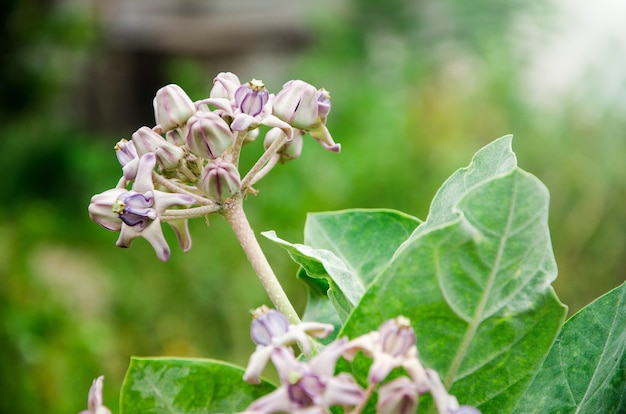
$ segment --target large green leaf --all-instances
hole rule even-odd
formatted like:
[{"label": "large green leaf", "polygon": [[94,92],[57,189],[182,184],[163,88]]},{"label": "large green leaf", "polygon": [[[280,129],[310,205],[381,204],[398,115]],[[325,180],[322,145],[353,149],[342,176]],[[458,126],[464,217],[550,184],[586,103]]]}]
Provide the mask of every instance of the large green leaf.
[{"label": "large green leaf", "polygon": [[218,361],[201,359],[165,358],[132,358],[121,390],[120,414],[178,413],[182,414],[231,413],[244,411],[251,402],[275,389],[274,385],[264,382],[257,386],[248,384],[243,381],[243,369]]},{"label": "large green leaf", "polygon": [[454,172],[439,189],[434,197],[425,223],[416,229],[414,237],[423,232],[456,219],[455,206],[468,190],[477,185],[493,178],[510,172],[517,167],[516,157],[511,147],[512,135],[506,135],[494,141],[477,152],[469,165]]},{"label": "large green leaf", "polygon": [[516,413],[622,413],[626,412],[626,283],[594,301],[566,322],[543,364],[541,369],[515,410]]},{"label": "large green leaf", "polygon": [[339,326],[360,300],[369,284],[390,259],[400,244],[405,241],[420,223],[418,219],[400,212],[384,209],[371,210],[356,209],[329,213],[308,214],[305,229],[305,244],[293,244],[278,238],[273,231],[261,233],[266,237],[286,249],[295,262],[302,266],[298,276],[308,284],[310,291],[304,319],[332,323]]},{"label": "large green leaf", "polygon": [[[446,203],[434,203],[433,208],[448,209],[451,214],[431,212],[422,231],[418,229],[400,249],[370,287],[345,324],[343,333],[353,337],[377,328],[385,320],[402,314],[410,318],[416,331],[420,355],[426,365],[435,368],[462,403],[478,406],[484,412],[510,412],[530,382],[552,343],[565,317],[566,308],[559,302],[550,284],[556,276],[556,266],[553,256],[547,222],[549,193],[539,180],[519,169],[508,166],[509,171],[504,173],[491,167],[498,164],[497,159],[490,162],[473,163],[472,175],[482,177],[473,185],[467,177],[460,179],[465,184],[447,192]],[[491,153],[494,158],[503,153],[486,148],[477,155]],[[441,217],[435,225],[428,225],[430,217]],[[502,148],[503,139],[491,144]],[[481,171],[484,165],[489,171]]]}]

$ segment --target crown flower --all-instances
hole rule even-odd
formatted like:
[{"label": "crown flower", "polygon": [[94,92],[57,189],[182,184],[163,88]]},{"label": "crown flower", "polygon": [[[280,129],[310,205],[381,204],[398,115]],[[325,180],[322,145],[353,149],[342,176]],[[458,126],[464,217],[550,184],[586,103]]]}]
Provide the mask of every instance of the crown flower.
[{"label": "crown flower", "polygon": [[279,374],[281,385],[278,389],[252,403],[245,412],[250,413],[266,414],[287,412],[292,413],[328,413],[331,406],[353,406],[361,403],[365,397],[365,392],[356,382],[350,374],[344,373],[334,376],[335,365],[347,344],[347,339],[342,338],[328,345],[308,363],[301,362],[296,359],[290,349],[283,347],[278,347],[272,351],[272,360]]},{"label": "crown flower", "polygon": [[92,197],[89,207],[89,213],[92,220],[106,229],[113,231],[120,231],[120,235],[116,243],[118,247],[129,247],[134,239],[138,237],[143,237],[152,245],[159,259],[166,261],[170,255],[170,251],[161,229],[159,217],[166,209],[176,205],[188,206],[194,202],[194,198],[185,194],[176,194],[155,190],[151,177],[156,163],[156,157],[154,153],[146,153],[140,159],[136,177],[131,190],[127,190],[123,188],[114,188]]},{"label": "crown flower", "polygon": [[250,332],[251,338],[257,346],[255,351],[251,356],[243,379],[250,383],[259,383],[261,373],[275,349],[296,344],[300,345],[305,353],[310,352],[309,335],[318,338],[326,338],[334,329],[333,325],[316,322],[303,322],[297,325],[290,324],[285,316],[279,312],[266,306],[261,306],[252,312],[253,319],[251,325]]}]

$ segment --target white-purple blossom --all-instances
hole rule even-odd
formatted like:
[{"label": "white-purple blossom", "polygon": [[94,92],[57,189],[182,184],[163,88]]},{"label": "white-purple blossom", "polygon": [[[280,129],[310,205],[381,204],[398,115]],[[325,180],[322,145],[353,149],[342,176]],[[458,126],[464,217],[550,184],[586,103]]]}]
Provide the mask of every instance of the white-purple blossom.
[{"label": "white-purple blossom", "polygon": [[253,318],[250,332],[252,340],[258,346],[250,358],[244,376],[244,380],[250,383],[259,383],[261,374],[275,349],[282,347],[298,344],[306,354],[310,352],[309,336],[323,338],[329,335],[334,329],[333,325],[316,322],[303,322],[297,325],[291,325],[283,314],[266,306],[261,306],[252,312]]},{"label": "white-purple blossom", "polygon": [[344,373],[334,376],[335,365],[348,342],[346,338],[341,338],[328,345],[308,363],[298,361],[289,348],[279,347],[272,350],[272,360],[279,374],[281,386],[271,393],[255,401],[247,408],[246,412],[262,414],[279,413],[330,413],[330,407],[337,406],[354,406],[360,404],[365,397],[365,392],[356,382],[350,374]]},{"label": "white-purple blossom", "polygon": [[156,164],[156,157],[154,153],[146,153],[140,159],[136,176],[131,191],[124,188],[114,188],[92,197],[89,207],[90,218],[105,228],[112,231],[119,231],[120,235],[116,243],[118,247],[129,247],[134,239],[138,237],[143,237],[152,245],[159,259],[166,261],[171,253],[161,229],[159,217],[166,209],[176,205],[188,206],[194,202],[194,198],[184,194],[171,193],[155,190],[152,180],[152,173]]},{"label": "white-purple blossom", "polygon": [[366,334],[352,340],[344,356],[351,361],[358,351],[362,351],[368,356],[374,359],[368,375],[368,380],[373,383],[381,383],[394,368],[404,367],[414,379],[418,380],[423,377],[423,369],[418,359],[415,334],[409,320],[401,315],[383,323],[379,329]]}]

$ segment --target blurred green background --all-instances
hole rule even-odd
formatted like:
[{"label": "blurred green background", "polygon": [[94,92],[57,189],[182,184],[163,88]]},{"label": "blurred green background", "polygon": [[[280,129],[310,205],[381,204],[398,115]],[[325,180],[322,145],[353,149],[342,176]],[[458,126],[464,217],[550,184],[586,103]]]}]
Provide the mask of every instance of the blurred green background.
[{"label": "blurred green background", "polygon": [[[515,133],[514,145],[521,167],[539,177],[551,189],[551,231],[560,274],[554,288],[572,313],[626,279],[626,68],[624,44],[609,35],[589,45],[593,31],[586,25],[593,15],[572,14],[549,2],[354,0],[314,2],[316,6],[284,1],[71,1],[15,0],[1,2],[0,120],[5,129],[0,145],[0,161],[5,175],[0,184],[0,413],[72,413],[86,408],[87,389],[96,375],[105,374],[105,401],[116,413],[119,390],[130,355],[170,355],[220,358],[244,365],[253,347],[248,337],[249,310],[268,301],[230,231],[220,217],[192,222],[193,250],[183,255],[166,227],[173,253],[169,263],[160,263],[145,240],[137,240],[129,250],[114,247],[117,236],[90,222],[86,210],[91,196],[114,186],[121,172],[112,145],[142,125],[152,125],[152,97],[160,85],[179,83],[196,100],[206,96],[218,71],[235,71],[243,81],[257,77],[274,93],[289,79],[299,78],[330,91],[334,100],[328,128],[344,148],[339,155],[327,152],[309,138],[300,160],[279,167],[258,185],[261,194],[248,200],[246,208],[256,231],[274,229],[285,239],[300,243],[306,212],[362,207],[392,207],[424,219],[435,190],[456,169],[466,165],[479,148],[501,135]],[[261,240],[272,264],[301,310],[305,291],[294,278],[296,268],[282,250]],[[249,163],[261,152],[259,141],[244,150]]]}]

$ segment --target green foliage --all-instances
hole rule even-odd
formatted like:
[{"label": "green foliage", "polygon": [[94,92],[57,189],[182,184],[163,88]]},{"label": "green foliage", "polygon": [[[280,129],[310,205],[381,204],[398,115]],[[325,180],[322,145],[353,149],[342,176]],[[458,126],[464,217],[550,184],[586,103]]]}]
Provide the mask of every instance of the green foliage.
[{"label": "green foliage", "polygon": [[[381,270],[345,324],[342,334],[354,337],[377,328],[381,323],[400,314],[410,318],[415,326],[421,358],[440,372],[445,383],[464,403],[478,406],[485,412],[510,411],[533,376],[560,328],[566,309],[558,300],[550,285],[557,274],[551,247],[547,222],[548,194],[544,186],[534,177],[516,167],[515,157],[510,148],[511,138],[506,136],[479,151],[469,166],[456,172],[441,188],[435,197],[428,218],[411,234],[405,233],[405,240],[393,254],[374,256],[362,250],[361,257],[381,260],[372,267]],[[341,248],[354,243],[359,246],[384,246],[377,231],[364,229],[353,217],[356,212],[338,212],[332,226],[334,233],[352,235],[338,246],[327,242],[327,247],[334,253],[332,263],[322,261],[330,276],[337,265],[335,258],[348,256],[358,249],[348,248],[348,255]],[[375,212],[360,212],[369,216],[370,222],[376,223]]]},{"label": "green foliage", "polygon": [[[386,320],[402,315],[413,321],[421,361],[438,371],[446,387],[464,404],[476,406],[484,413],[521,412],[598,412],[616,412],[624,408],[626,321],[626,283],[577,313],[562,327],[566,312],[550,284],[557,277],[547,220],[549,194],[541,181],[518,167],[508,135],[479,150],[468,167],[458,170],[443,184],[434,199],[428,217],[424,222],[399,212],[387,210],[349,210],[308,215],[304,244],[293,244],[278,238],[273,231],[264,235],[288,251],[293,260],[301,266],[299,274],[309,287],[311,301],[306,314],[341,327],[339,335],[353,338],[376,329]],[[167,412],[207,412],[208,400],[234,411],[244,409],[258,390],[242,384],[241,370],[213,362],[161,359],[132,361],[122,392],[122,412],[153,412],[175,403]],[[343,365],[363,382],[370,367],[358,357],[352,365]],[[432,402],[424,397],[419,409],[427,412]],[[230,406],[243,400],[234,388],[241,386],[247,402]],[[219,382],[220,392],[205,392]],[[190,363],[197,371],[189,372]]]},{"label": "green foliage", "polygon": [[[302,266],[304,272],[299,273],[310,288],[311,294],[305,311],[306,319],[332,323],[338,320],[344,321],[361,299],[366,288],[380,269],[381,264],[387,263],[400,243],[406,239],[420,222],[415,218],[402,213],[389,210],[350,210],[339,213],[309,214],[305,231],[305,244],[292,244],[277,237],[275,232],[264,232],[264,236],[285,248],[295,262]],[[335,308],[336,315],[326,311],[319,315],[320,309],[331,305]],[[326,319],[325,314],[331,319]]]},{"label": "green foliage", "polygon": [[275,387],[271,383],[263,382],[259,385],[250,385],[242,382],[243,370],[232,365],[217,361],[202,359],[160,358],[133,358],[121,390],[120,407],[120,414],[148,413],[233,413],[243,411],[252,401],[272,391]]},{"label": "green foliage", "polygon": [[550,351],[541,369],[514,411],[516,413],[572,412],[583,413],[620,413],[626,411],[626,282],[619,287],[602,296],[570,318],[565,324]]}]

